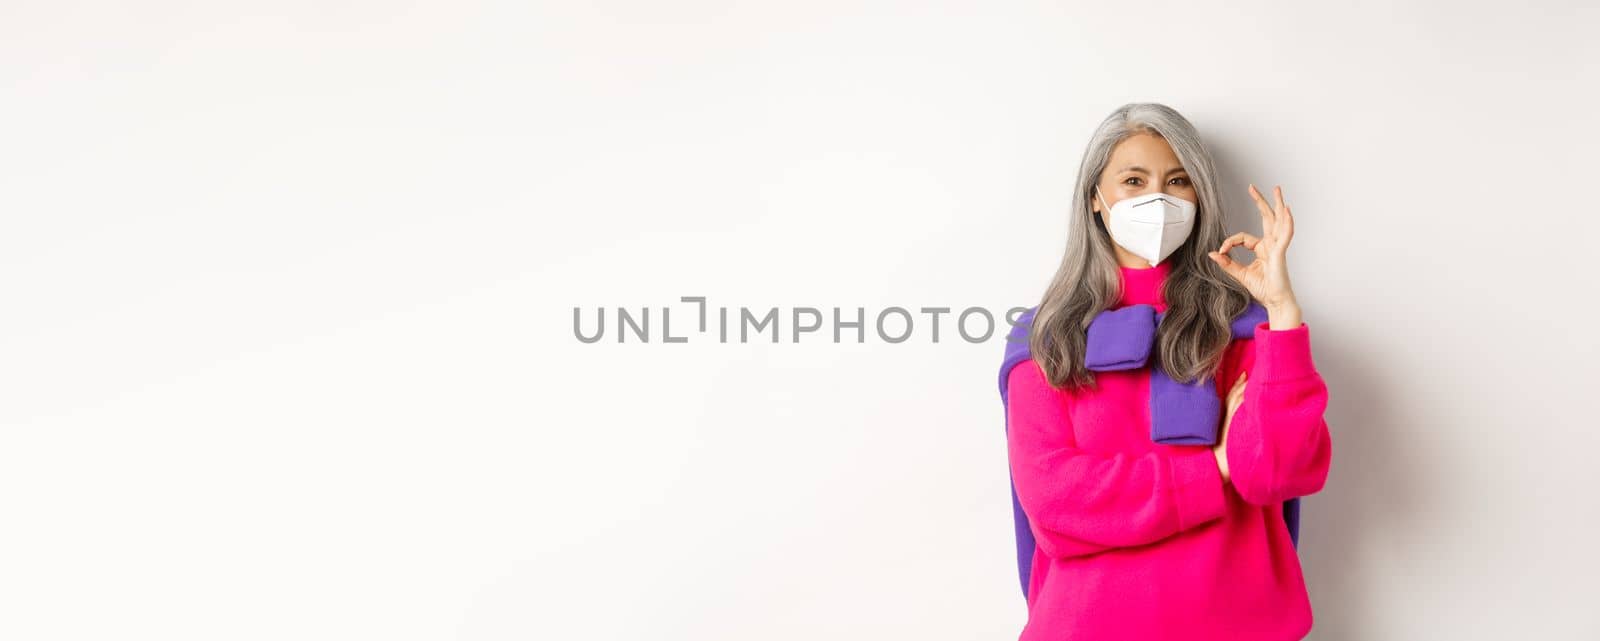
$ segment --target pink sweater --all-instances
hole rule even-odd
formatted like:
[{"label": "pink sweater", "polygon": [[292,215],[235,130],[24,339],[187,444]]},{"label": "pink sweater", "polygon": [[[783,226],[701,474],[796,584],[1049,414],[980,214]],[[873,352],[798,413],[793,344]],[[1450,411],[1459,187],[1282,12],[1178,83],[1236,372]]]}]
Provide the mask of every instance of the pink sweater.
[{"label": "pink sweater", "polygon": [[[1135,370],[1096,372],[1098,388],[1072,393],[1050,387],[1034,360],[1023,361],[1009,372],[1008,449],[1016,492],[1037,542],[1029,587],[1028,616],[1020,641],[1212,640],[1275,641],[1302,639],[1312,627],[1312,614],[1297,554],[1282,515],[1282,501],[1322,489],[1331,460],[1331,439],[1323,415],[1329,395],[1311,357],[1308,326],[1272,331],[1264,322],[1255,326],[1254,339],[1236,339],[1226,348],[1215,387],[1223,401],[1241,371],[1248,371],[1244,399],[1228,429],[1227,456],[1232,481],[1225,482],[1209,446],[1160,445],[1150,440],[1149,366]],[[1144,303],[1166,310],[1160,287],[1172,263],[1149,268],[1122,268],[1123,296],[1117,307]]]}]

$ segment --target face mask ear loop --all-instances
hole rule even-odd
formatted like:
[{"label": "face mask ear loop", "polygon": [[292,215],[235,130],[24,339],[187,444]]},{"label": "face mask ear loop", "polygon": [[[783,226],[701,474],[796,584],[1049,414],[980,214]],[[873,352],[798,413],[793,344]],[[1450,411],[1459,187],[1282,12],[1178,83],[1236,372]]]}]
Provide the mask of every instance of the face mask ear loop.
[{"label": "face mask ear loop", "polygon": [[1102,205],[1105,209],[1102,213],[1103,213],[1109,217],[1111,208],[1106,202],[1103,198],[1103,193],[1100,188],[1096,185],[1095,190],[1097,198],[1101,201]]}]

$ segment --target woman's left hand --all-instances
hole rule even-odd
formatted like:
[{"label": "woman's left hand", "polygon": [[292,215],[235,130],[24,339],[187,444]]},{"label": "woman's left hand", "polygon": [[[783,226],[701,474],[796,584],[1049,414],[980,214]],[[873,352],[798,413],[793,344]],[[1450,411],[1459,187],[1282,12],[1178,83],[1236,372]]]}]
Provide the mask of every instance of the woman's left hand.
[{"label": "woman's left hand", "polygon": [[[1281,187],[1275,187],[1276,207],[1270,207],[1252,183],[1248,189],[1262,216],[1263,237],[1259,238],[1245,232],[1240,232],[1227,238],[1219,249],[1208,254],[1224,271],[1247,288],[1254,298],[1269,309],[1290,307],[1296,305],[1288,275],[1286,252],[1293,235],[1293,218],[1290,209],[1284,202]],[[1243,266],[1232,260],[1227,253],[1235,245],[1242,245],[1255,253],[1255,260]]]}]

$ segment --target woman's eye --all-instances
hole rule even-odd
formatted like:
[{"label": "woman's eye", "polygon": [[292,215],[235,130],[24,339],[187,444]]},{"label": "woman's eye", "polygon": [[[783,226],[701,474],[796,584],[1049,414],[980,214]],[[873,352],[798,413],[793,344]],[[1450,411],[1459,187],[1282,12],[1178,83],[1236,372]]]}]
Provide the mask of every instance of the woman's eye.
[{"label": "woman's eye", "polygon": [[1137,186],[1141,180],[1140,178],[1136,177],[1130,177],[1123,182],[1131,185]]},{"label": "woman's eye", "polygon": [[1187,185],[1189,184],[1189,179],[1186,177],[1178,177],[1173,179],[1174,184]]}]

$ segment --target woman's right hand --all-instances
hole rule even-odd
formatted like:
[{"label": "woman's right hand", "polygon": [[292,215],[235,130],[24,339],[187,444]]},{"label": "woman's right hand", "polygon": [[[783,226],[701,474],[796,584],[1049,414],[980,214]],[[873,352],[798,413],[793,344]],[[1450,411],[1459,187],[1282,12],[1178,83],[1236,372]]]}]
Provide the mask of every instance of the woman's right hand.
[{"label": "woman's right hand", "polygon": [[1229,427],[1237,409],[1242,404],[1244,391],[1246,384],[1246,372],[1241,372],[1240,376],[1228,394],[1226,411],[1219,432],[1218,443],[1212,449],[1217,460],[1222,479],[1225,483],[1231,479],[1226,454],[1226,447]]}]

